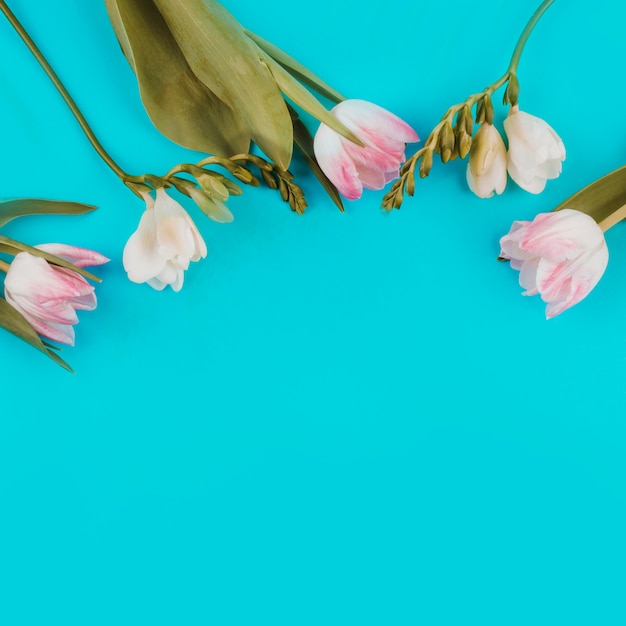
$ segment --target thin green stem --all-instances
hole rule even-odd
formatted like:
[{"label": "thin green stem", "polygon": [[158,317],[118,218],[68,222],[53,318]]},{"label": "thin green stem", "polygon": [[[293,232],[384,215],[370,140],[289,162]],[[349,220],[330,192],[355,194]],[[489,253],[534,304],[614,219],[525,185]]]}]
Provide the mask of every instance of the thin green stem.
[{"label": "thin green stem", "polygon": [[2,271],[6,273],[8,272],[10,265],[9,263],[0,260],[0,271]]},{"label": "thin green stem", "polygon": [[507,74],[514,74],[516,73],[520,58],[525,45],[531,33],[538,22],[548,8],[552,5],[555,0],[544,0],[542,3],[532,16],[523,31],[516,45],[509,64]]},{"label": "thin green stem", "polygon": [[98,154],[124,183],[135,178],[126,173],[114,160],[103,147],[73,99],[62,82],[23,26],[12,12],[4,0],[0,0],[0,10],[28,48],[53,84],[74,116],[93,147]]}]

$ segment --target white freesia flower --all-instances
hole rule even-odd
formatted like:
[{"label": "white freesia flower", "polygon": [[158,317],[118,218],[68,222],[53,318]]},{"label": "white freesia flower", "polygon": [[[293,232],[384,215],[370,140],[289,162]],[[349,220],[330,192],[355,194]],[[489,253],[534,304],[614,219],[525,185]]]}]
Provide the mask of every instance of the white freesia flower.
[{"label": "white freesia flower", "polygon": [[467,181],[471,191],[481,198],[488,198],[493,196],[494,192],[499,195],[504,191],[507,181],[507,156],[505,144],[499,132],[492,124],[485,122],[480,126],[473,140],[467,169]]},{"label": "white freesia flower", "polygon": [[556,133],[544,120],[519,110],[519,106],[513,106],[504,122],[504,128],[507,135],[509,144],[508,157],[508,172],[512,179],[521,187],[531,193],[540,193],[545,187],[547,180],[556,178],[560,175],[562,168],[562,162],[566,156],[565,148],[561,139]]},{"label": "white freesia flower", "polygon": [[184,273],[190,262],[206,257],[207,247],[192,219],[181,205],[170,197],[163,188],[157,188],[155,200],[145,192],[146,209],[142,216],[138,227],[128,240],[123,253],[123,264],[130,280],[137,283],[147,282],[153,289],[162,290],[169,284],[176,293],[183,287]]}]

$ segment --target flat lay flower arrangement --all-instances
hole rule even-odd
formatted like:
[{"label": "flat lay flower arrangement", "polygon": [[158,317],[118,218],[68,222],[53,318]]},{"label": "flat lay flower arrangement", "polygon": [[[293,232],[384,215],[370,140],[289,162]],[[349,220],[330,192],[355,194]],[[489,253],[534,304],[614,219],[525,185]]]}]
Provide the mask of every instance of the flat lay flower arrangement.
[{"label": "flat lay flower arrangement", "polygon": [[[155,128],[174,143],[202,154],[198,161],[174,164],[163,173],[132,173],[111,156],[110,149],[95,133],[54,69],[4,0],[0,0],[0,10],[32,53],[73,114],[97,154],[137,199],[142,211],[135,231],[127,233],[122,258],[109,260],[100,253],[62,242],[19,242],[0,234],[0,268],[4,273],[4,298],[0,299],[0,325],[68,369],[69,365],[59,355],[58,344],[74,345],[78,312],[96,308],[97,267],[108,262],[124,268],[129,280],[159,290],[181,291],[189,266],[208,256],[201,224],[184,208],[182,198],[189,198],[206,217],[218,224],[231,222],[235,217],[228,206],[230,196],[254,193],[251,188],[265,185],[299,215],[308,207],[305,192],[311,180],[296,180],[289,169],[294,159],[302,160],[339,210],[344,210],[344,200],[357,201],[367,189],[380,192],[383,212],[392,212],[418,193],[417,180],[428,176],[433,168],[464,159],[468,190],[483,199],[504,193],[511,183],[531,194],[540,194],[562,171],[567,149],[558,133],[558,120],[542,120],[540,111],[526,111],[516,69],[532,31],[554,0],[545,0],[532,15],[514,49],[508,68],[494,83],[449,107],[429,134],[376,103],[356,98],[348,99],[285,52],[237,22],[225,8],[213,0],[105,0],[108,15],[123,54],[135,76],[143,105]],[[499,258],[517,270],[524,295],[539,295],[546,303],[546,316],[551,319],[582,300],[596,286],[609,262],[604,232],[626,216],[626,168],[619,168],[529,221],[516,221],[500,240]],[[21,198],[0,203],[0,229],[11,220],[30,215],[55,214],[86,215],[96,207],[76,202]],[[501,100],[507,112],[501,128],[494,121]],[[317,122],[311,129],[301,119],[303,111]]]}]

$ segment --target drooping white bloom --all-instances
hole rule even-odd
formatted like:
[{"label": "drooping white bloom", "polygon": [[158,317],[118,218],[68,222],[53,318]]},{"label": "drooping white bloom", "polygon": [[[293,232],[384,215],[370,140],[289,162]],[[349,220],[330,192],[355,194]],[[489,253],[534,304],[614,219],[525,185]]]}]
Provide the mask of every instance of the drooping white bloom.
[{"label": "drooping white bloom", "polygon": [[584,299],[602,277],[608,263],[608,250],[602,229],[589,215],[572,209],[564,209],[554,212],[538,214],[532,221],[514,221],[509,233],[501,238],[501,258],[510,260],[512,268],[520,271],[519,282],[525,290],[523,295],[540,295],[547,304],[545,317],[552,318]]},{"label": "drooping white bloom", "polygon": [[123,264],[130,280],[137,283],[147,282],[153,289],[162,290],[169,284],[176,293],[182,288],[184,280],[184,271],[188,269],[189,263],[206,257],[207,247],[192,219],[181,205],[169,196],[163,188],[157,188],[155,200],[145,192],[146,209],[142,216],[137,229],[128,240],[123,253]]},{"label": "drooping white bloom", "polygon": [[499,132],[492,124],[484,122],[477,131],[472,144],[466,175],[468,184],[472,192],[481,198],[488,198],[493,196],[494,192],[500,194],[504,191],[507,181],[507,156],[505,144]]},{"label": "drooping white bloom", "polygon": [[314,137],[314,152],[321,169],[342,195],[348,199],[359,199],[364,189],[381,189],[389,182],[398,177],[400,166],[405,159],[405,143],[420,140],[414,130],[405,122],[385,109],[369,102],[360,100],[344,100],[330,111],[339,121],[364,143],[364,147],[355,144],[322,123]]},{"label": "drooping white bloom", "polygon": [[508,172],[512,179],[521,187],[531,193],[540,193],[545,187],[547,180],[556,178],[560,175],[562,168],[562,162],[566,156],[565,148],[561,139],[556,133],[544,120],[520,110],[518,106],[513,106],[504,122],[504,128],[508,138],[509,147],[508,152]]},{"label": "drooping white bloom", "polygon": [[[95,310],[97,302],[93,286],[82,276],[75,271],[52,264],[40,257],[27,252],[21,252],[15,256],[9,267],[4,281],[5,299],[11,306],[23,315],[37,333],[49,339],[74,346],[75,335],[73,326],[78,322],[77,310]],[[109,259],[94,251],[63,244],[43,244],[35,247],[43,251],[68,261],[81,268],[106,263]]]}]

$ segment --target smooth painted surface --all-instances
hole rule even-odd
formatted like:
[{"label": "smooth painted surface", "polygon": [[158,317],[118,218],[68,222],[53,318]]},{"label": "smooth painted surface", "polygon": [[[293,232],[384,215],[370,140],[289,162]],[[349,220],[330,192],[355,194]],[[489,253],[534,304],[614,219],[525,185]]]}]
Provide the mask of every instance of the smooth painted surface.
[{"label": "smooth painted surface", "polygon": [[[387,216],[378,209],[382,193],[370,192],[340,215],[299,160],[292,168],[309,197],[310,208],[302,218],[292,214],[272,190],[250,189],[229,204],[237,219],[230,225],[213,224],[189,207],[210,247],[208,259],[191,267],[182,293],[158,292],[128,282],[121,266],[121,252],[143,206],[101,163],[56,94],[5,22],[0,22],[1,196],[69,199],[100,205],[90,216],[33,218],[12,224],[5,232],[30,244],[57,240],[97,249],[113,260],[100,272],[99,309],[81,315],[76,348],[63,351],[78,373],[67,374],[5,332],[0,334],[3,369],[0,420],[0,623],[7,626],[38,625],[434,625],[625,624],[626,426],[626,228],[620,224],[607,235],[612,260],[602,281],[586,301],[547,323],[540,299],[521,297],[516,272],[495,261],[499,238],[515,219],[530,219],[624,162],[623,9],[611,1],[560,0],[549,10],[531,38],[520,65],[521,105],[552,123],[569,151],[562,176],[537,197],[511,186],[498,198],[481,202],[466,189],[464,162],[436,167],[400,211]],[[372,100],[405,118],[424,139],[446,108],[499,77],[535,2],[370,2],[262,3],[241,0],[224,3],[246,26],[290,52],[346,95]],[[110,29],[103,2],[14,0],[11,5],[46,52],[112,154],[130,171],[163,173],[178,162],[200,158],[160,137],[142,111],[135,83]]]}]

